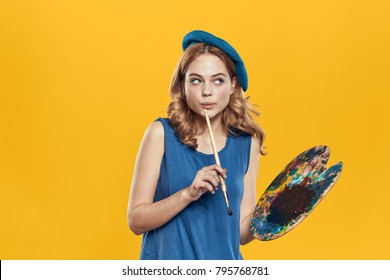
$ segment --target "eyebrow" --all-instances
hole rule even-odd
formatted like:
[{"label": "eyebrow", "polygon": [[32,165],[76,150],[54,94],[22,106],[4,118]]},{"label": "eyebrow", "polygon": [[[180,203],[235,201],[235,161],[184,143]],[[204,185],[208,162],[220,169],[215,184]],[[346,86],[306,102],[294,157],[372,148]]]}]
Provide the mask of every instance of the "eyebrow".
[{"label": "eyebrow", "polygon": [[[223,73],[218,73],[214,74],[210,77],[214,77],[222,75],[223,76],[228,77]],[[191,76],[202,77],[202,75],[195,73],[191,73],[187,76]]]}]

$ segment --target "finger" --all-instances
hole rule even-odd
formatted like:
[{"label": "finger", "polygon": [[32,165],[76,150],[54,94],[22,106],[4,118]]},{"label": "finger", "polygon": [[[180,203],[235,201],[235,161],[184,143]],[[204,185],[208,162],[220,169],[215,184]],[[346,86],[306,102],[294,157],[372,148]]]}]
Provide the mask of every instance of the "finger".
[{"label": "finger", "polygon": [[216,190],[218,189],[219,177],[216,171],[212,170],[208,170],[207,168],[202,168],[202,170],[198,171],[197,178],[201,181],[205,181],[212,185],[212,187]]},{"label": "finger", "polygon": [[324,162],[322,163],[326,164],[327,160],[329,157],[330,151],[329,147],[325,146],[316,146],[300,154],[298,157],[299,160],[308,163],[312,161],[312,160],[316,158],[321,158]]},{"label": "finger", "polygon": [[321,161],[322,164],[326,165],[328,161],[330,155],[330,151],[329,147],[326,147],[325,145],[325,150],[321,155],[320,157]]},{"label": "finger", "polygon": [[316,158],[312,158],[311,161],[302,163],[301,169],[298,169],[298,170],[291,178],[290,182],[287,183],[288,186],[298,185],[301,184],[306,178],[306,180],[311,178],[312,173],[311,173],[317,164],[318,160],[318,158],[314,157]]},{"label": "finger", "polygon": [[210,171],[212,175],[216,177],[219,182],[219,180],[221,175],[215,170],[212,170]]},{"label": "finger", "polygon": [[316,165],[313,168],[308,176],[313,180],[316,180],[323,172],[327,170],[327,168],[323,162],[321,158],[319,158]]},{"label": "finger", "polygon": [[206,189],[212,193],[213,194],[215,194],[215,191],[213,187],[210,183],[206,182],[203,182],[202,187],[202,188]]},{"label": "finger", "polygon": [[209,166],[211,170],[214,170],[225,179],[226,179],[227,175],[226,176],[227,170],[228,169],[225,169],[220,166],[216,164]]},{"label": "finger", "polygon": [[317,164],[318,162],[318,158],[314,158],[309,162],[307,162],[306,166],[302,169],[302,173],[301,173],[303,177],[307,177],[311,172]]},{"label": "finger", "polygon": [[329,148],[325,146],[316,146],[298,155],[295,159],[295,161],[290,162],[290,168],[293,167],[301,171],[301,173],[305,172],[307,173],[302,175],[307,175],[317,163],[317,159],[323,155],[324,153],[328,153],[329,152]]},{"label": "finger", "polygon": [[287,164],[283,171],[274,179],[270,185],[271,186],[277,187],[284,184],[296,184],[300,183],[313,168],[313,166],[307,165],[310,163],[316,158],[326,154],[329,156],[329,148],[326,146],[316,146],[305,151],[300,154]]},{"label": "finger", "polygon": [[222,170],[220,166],[216,164],[208,166],[202,168],[202,172],[203,171],[207,174],[209,174],[213,172],[218,175],[218,170]]},{"label": "finger", "polygon": [[218,183],[219,183],[221,179],[220,180],[220,175],[218,175],[218,173],[214,170],[210,170],[208,174],[211,176],[212,176],[213,180],[214,184],[215,182],[214,187],[216,191],[218,188]]},{"label": "finger", "polygon": [[319,158],[315,158],[310,162],[307,165],[304,169],[302,173],[303,176],[308,177],[312,179],[315,179],[326,170],[326,167],[323,161],[322,157],[317,157]]},{"label": "finger", "polygon": [[204,180],[210,183],[213,187],[213,188],[217,188],[218,187],[219,179],[218,177],[212,174],[206,174],[204,178]]},{"label": "finger", "polygon": [[320,147],[316,149],[315,155],[312,157],[307,157],[307,162],[306,166],[302,169],[302,175],[305,177],[311,177],[309,178],[314,179],[316,178],[326,170],[326,164],[329,158],[330,154],[330,149],[326,146],[318,146]]}]

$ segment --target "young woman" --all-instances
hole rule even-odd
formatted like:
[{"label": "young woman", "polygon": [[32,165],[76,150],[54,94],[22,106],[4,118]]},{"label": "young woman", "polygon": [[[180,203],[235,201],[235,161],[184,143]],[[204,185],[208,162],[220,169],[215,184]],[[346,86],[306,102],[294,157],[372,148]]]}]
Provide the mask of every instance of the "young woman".
[{"label": "young woman", "polygon": [[[242,259],[239,247],[253,240],[249,225],[256,202],[256,182],[260,154],[264,154],[263,149],[264,132],[252,119],[250,113],[258,114],[249,104],[243,93],[247,88],[247,74],[241,58],[231,45],[209,33],[202,31],[192,31],[183,38],[184,53],[174,74],[170,90],[172,100],[168,107],[168,119],[160,118],[151,124],[144,135],[137,158],[132,181],[128,210],[128,225],[135,234],[143,234],[141,253],[141,259]],[[205,117],[205,109],[208,113],[222,167],[216,165]],[[225,179],[233,215],[228,216],[223,196],[218,187],[220,175]]]}]

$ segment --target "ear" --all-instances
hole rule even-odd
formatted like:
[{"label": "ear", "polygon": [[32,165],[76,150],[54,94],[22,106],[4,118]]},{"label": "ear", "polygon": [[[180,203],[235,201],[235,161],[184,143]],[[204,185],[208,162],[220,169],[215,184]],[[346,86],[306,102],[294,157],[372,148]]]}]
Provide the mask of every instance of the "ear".
[{"label": "ear", "polygon": [[237,83],[237,78],[235,75],[232,80],[232,90],[230,94],[232,94],[234,91],[234,89]]}]

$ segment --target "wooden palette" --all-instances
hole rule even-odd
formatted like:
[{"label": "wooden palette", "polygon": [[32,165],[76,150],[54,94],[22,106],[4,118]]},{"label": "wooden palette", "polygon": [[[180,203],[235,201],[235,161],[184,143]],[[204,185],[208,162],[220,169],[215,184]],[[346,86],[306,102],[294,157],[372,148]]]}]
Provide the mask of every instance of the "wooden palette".
[{"label": "wooden palette", "polygon": [[305,219],[325,196],[333,186],[341,173],[343,164],[339,162],[329,168],[325,166],[329,158],[330,152],[328,146],[316,146],[300,154],[289,163],[285,168],[273,181],[260,198],[254,211],[251,222],[250,229],[255,238],[265,241],[274,239],[280,237],[294,228]]}]

